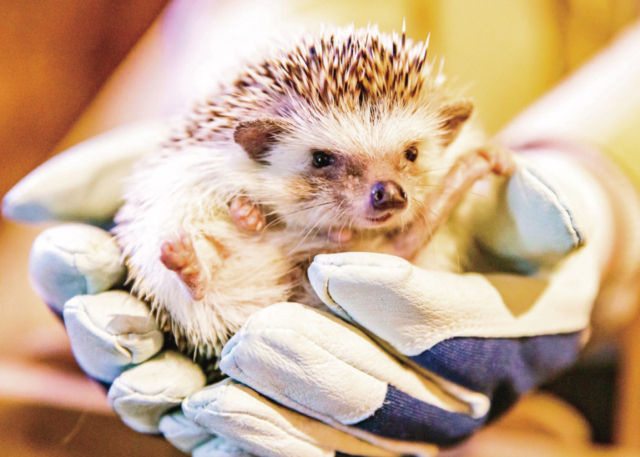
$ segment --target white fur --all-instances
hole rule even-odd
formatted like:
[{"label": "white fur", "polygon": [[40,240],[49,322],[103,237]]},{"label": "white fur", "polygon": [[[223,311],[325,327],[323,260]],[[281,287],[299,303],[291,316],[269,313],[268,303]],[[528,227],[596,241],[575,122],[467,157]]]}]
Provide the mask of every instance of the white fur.
[{"label": "white fur", "polygon": [[[151,300],[153,308],[170,315],[172,332],[185,338],[189,349],[201,348],[206,356],[212,355],[253,311],[288,297],[289,289],[287,284],[278,285],[278,278],[285,277],[291,267],[276,246],[264,242],[258,237],[244,236],[232,224],[226,210],[226,194],[236,194],[241,191],[241,184],[251,177],[250,173],[224,173],[226,179],[219,175],[221,171],[239,167],[229,167],[224,154],[216,154],[209,148],[192,147],[179,153],[157,157],[143,163],[133,178],[126,195],[126,203],[118,214],[115,232],[130,268],[134,292]],[[202,300],[193,302],[188,291],[176,273],[167,269],[160,261],[160,245],[184,231],[192,237],[198,257],[205,266],[204,272],[211,286]],[[209,235],[229,249],[230,257],[223,261],[214,246],[206,240]]]}]

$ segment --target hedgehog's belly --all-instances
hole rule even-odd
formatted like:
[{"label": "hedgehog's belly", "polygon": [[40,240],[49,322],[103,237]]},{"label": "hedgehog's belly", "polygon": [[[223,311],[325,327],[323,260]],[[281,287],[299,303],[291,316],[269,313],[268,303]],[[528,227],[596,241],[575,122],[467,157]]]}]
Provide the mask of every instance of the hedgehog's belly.
[{"label": "hedgehog's belly", "polygon": [[120,241],[124,244],[131,238],[136,238],[135,248],[123,246],[128,255],[127,262],[133,284],[133,293],[149,301],[163,329],[172,332],[180,349],[186,352],[195,352],[208,358],[219,354],[224,344],[244,323],[253,312],[278,302],[287,301],[291,294],[292,282],[290,278],[291,263],[278,248],[266,242],[259,236],[244,236],[227,221],[216,220],[200,224],[183,224],[184,235],[194,240],[193,245],[200,267],[201,293],[196,301],[191,289],[181,279],[180,274],[167,268],[160,260],[160,246],[168,236],[163,235],[153,239],[143,236],[134,224],[119,226]]}]

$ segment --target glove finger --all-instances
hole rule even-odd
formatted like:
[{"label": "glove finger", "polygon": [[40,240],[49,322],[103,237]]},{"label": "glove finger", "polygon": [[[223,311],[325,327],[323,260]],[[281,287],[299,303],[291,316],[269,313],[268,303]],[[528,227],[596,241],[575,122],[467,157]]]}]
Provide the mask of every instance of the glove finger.
[{"label": "glove finger", "polygon": [[432,373],[427,379],[392,357],[364,334],[336,317],[293,303],[281,303],[253,314],[239,332],[228,342],[223,351],[220,366],[226,374],[286,406],[333,425],[350,426],[348,430],[377,444],[400,452],[415,453],[423,442],[445,443],[467,436],[485,421],[490,405],[487,397],[452,383]]},{"label": "glove finger", "polygon": [[175,447],[181,451],[186,453],[190,453],[195,457],[252,457],[247,453],[236,445],[232,444],[222,437],[218,437],[210,432],[205,428],[200,426],[184,416],[183,410],[179,410],[162,417],[159,424],[159,430],[168,441]]},{"label": "glove finger", "polygon": [[456,337],[509,338],[577,332],[587,327],[593,301],[597,293],[599,281],[598,258],[595,251],[586,246],[566,258],[547,279],[502,274],[488,275],[472,274],[459,274],[421,269],[400,258],[371,253],[348,253],[317,256],[308,271],[311,284],[321,299],[343,318],[356,322],[406,356],[416,356],[445,340]]},{"label": "glove finger", "polygon": [[103,223],[113,217],[117,209],[121,204],[122,188],[125,178],[129,175],[132,165],[146,154],[157,149],[167,130],[164,122],[153,121],[142,124],[128,125],[87,140],[54,157],[33,171],[13,188],[4,198],[2,211],[5,218],[30,223],[49,221],[83,221],[95,223]]},{"label": "glove finger", "polygon": [[162,418],[168,411],[179,406],[185,398],[194,393],[206,385],[205,376],[199,366],[185,356],[173,351],[166,351],[149,360],[126,371],[115,379],[108,393],[108,401],[110,405],[127,425],[137,431],[145,433],[158,433],[160,429],[159,425]]},{"label": "glove finger", "polygon": [[66,301],[78,295],[95,294],[105,291],[123,282],[126,274],[126,268],[121,263],[121,253],[113,238],[108,232],[88,225],[74,224],[66,224],[45,230],[35,239],[30,256],[30,273],[33,286],[40,297],[56,312],[60,314]]},{"label": "glove finger", "polygon": [[539,171],[527,164],[523,157],[518,157],[518,167],[504,189],[504,194],[495,199],[495,207],[490,211],[485,211],[476,222],[477,240],[483,247],[497,255],[507,263],[518,265],[518,271],[529,273],[534,272],[542,267],[553,266],[569,253],[581,247],[585,242],[584,230],[578,224],[574,211],[567,206],[563,197],[541,177]]},{"label": "glove finger", "polygon": [[105,382],[110,382],[134,364],[138,364],[150,358],[160,351],[163,345],[164,337],[145,303],[122,291],[110,291],[95,295],[84,295],[74,297],[65,304],[63,314],[65,324],[71,343],[73,353],[80,366],[88,375]]},{"label": "glove finger", "polygon": [[208,441],[194,449],[192,453],[192,457],[252,457],[252,453],[251,455],[240,448],[221,437],[217,437]]},{"label": "glove finger", "polygon": [[175,447],[185,453],[191,453],[195,448],[207,443],[215,438],[209,431],[186,418],[181,410],[163,416],[159,423],[159,430],[168,441]]},{"label": "glove finger", "polygon": [[209,431],[190,420],[185,417],[181,409],[172,413],[163,416],[158,425],[158,429],[171,444],[175,447],[186,453],[190,453],[197,447],[210,441],[215,438]]},{"label": "glove finger", "polygon": [[395,453],[383,450],[327,425],[274,403],[258,394],[250,388],[232,380],[228,379],[203,389],[187,398],[182,406],[185,416],[200,425],[223,437],[229,442],[253,454],[263,457],[288,457],[293,456],[316,457],[326,457],[340,455],[336,450],[352,455],[383,456],[398,455]]}]

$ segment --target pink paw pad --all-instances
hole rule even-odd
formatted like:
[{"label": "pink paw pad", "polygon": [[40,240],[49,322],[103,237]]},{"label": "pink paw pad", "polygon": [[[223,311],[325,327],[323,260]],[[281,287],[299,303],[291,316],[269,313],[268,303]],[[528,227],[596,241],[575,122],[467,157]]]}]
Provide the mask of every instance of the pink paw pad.
[{"label": "pink paw pad", "polygon": [[230,216],[233,223],[242,230],[255,232],[263,229],[266,224],[266,219],[259,207],[255,205],[248,199],[244,197],[237,197],[231,204],[229,210]]},{"label": "pink paw pad", "polygon": [[160,259],[166,268],[176,272],[184,283],[189,289],[194,299],[198,300],[202,298],[201,271],[200,263],[195,251],[191,238],[187,235],[182,234],[172,240],[164,242],[161,246],[161,252]]},{"label": "pink paw pad", "polygon": [[491,167],[491,171],[495,174],[501,176],[508,176],[512,175],[516,168],[516,164],[511,152],[498,146],[492,145],[479,151],[479,153],[484,159],[488,161]]}]

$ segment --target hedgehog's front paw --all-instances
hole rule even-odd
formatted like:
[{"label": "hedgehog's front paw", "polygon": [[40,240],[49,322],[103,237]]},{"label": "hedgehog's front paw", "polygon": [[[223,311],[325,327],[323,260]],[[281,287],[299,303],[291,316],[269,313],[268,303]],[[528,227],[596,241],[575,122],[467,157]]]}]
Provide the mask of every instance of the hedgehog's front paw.
[{"label": "hedgehog's front paw", "polygon": [[165,241],[161,246],[161,251],[160,260],[168,269],[176,272],[189,290],[194,300],[199,300],[203,298],[204,293],[202,267],[200,261],[197,256],[190,236],[185,234],[181,234],[172,240]]},{"label": "hedgehog's front paw", "polygon": [[478,150],[478,154],[490,164],[492,174],[493,173],[500,176],[508,176],[512,175],[516,168],[516,164],[511,151],[494,144],[490,144],[485,147]]},{"label": "hedgehog's front paw", "polygon": [[232,222],[240,229],[253,232],[262,230],[265,226],[266,222],[266,218],[262,213],[261,209],[250,200],[244,197],[237,197],[231,204],[229,210]]}]

